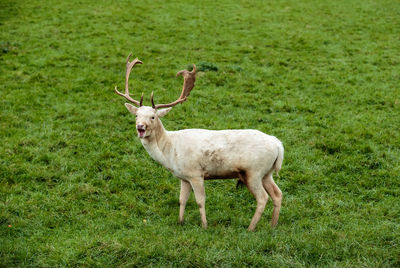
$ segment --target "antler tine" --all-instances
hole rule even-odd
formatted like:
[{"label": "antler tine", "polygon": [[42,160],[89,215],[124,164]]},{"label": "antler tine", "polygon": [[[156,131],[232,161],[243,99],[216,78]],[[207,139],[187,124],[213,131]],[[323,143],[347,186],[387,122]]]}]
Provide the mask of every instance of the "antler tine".
[{"label": "antler tine", "polygon": [[141,107],[143,103],[143,99],[144,93],[142,93],[140,101],[139,105],[140,103],[139,107]]},{"label": "antler tine", "polygon": [[175,101],[171,103],[167,104],[160,104],[154,105],[153,96],[154,95],[151,96],[152,104],[154,109],[172,107],[176,105],[185,101],[189,95],[192,89],[194,88],[195,84],[196,67],[194,63],[193,65],[193,69],[190,73],[188,70],[182,70],[177,73],[176,76],[178,76],[182,75],[184,78],[184,82],[181,94],[179,98]]},{"label": "antler tine", "polygon": [[156,104],[155,106],[153,98],[154,94],[153,93],[155,92],[152,92],[151,95],[151,100],[152,106],[155,110],[156,108]]},{"label": "antler tine", "polygon": [[131,53],[130,53],[127,58],[126,61],[126,70],[125,89],[125,94],[122,93],[117,90],[117,87],[115,87],[115,92],[119,95],[124,97],[129,101],[140,107],[141,105],[142,107],[143,98],[143,94],[140,102],[136,100],[131,97],[130,96],[128,82],[130,73],[133,67],[137,64],[144,64],[137,58],[136,58],[131,62],[129,62],[130,56],[133,54]]}]

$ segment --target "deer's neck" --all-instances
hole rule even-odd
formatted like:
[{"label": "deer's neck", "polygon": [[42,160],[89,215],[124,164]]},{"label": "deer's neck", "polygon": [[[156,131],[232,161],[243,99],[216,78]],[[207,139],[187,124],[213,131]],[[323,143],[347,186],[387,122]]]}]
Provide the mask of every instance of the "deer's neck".
[{"label": "deer's neck", "polygon": [[141,140],[142,144],[146,150],[152,158],[166,167],[169,168],[169,156],[171,152],[172,148],[171,141],[169,136],[163,125],[159,119],[159,121],[151,136],[147,138]]}]

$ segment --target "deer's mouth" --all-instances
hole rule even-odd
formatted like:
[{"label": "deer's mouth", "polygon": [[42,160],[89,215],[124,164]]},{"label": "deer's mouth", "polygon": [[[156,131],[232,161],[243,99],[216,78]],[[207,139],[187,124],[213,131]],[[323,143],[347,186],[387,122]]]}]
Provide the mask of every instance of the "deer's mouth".
[{"label": "deer's mouth", "polygon": [[137,129],[138,135],[140,138],[144,138],[145,136],[146,131],[144,127],[138,126]]}]

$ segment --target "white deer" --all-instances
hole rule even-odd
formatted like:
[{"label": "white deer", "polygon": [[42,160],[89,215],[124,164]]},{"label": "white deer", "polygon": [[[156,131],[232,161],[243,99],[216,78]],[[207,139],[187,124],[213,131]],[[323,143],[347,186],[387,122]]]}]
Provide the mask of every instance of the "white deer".
[{"label": "white deer", "polygon": [[138,58],[129,63],[130,53],[126,61],[125,95],[115,88],[116,93],[124,97],[138,107],[125,103],[126,108],[136,116],[136,130],[142,144],[151,157],[172,172],[181,182],[179,221],[182,225],[184,218],[184,210],[192,188],[199,208],[203,228],[207,228],[207,224],[205,208],[205,197],[204,180],[211,179],[220,179],[237,178],[246,185],[257,201],[257,208],[248,228],[249,232],[254,230],[265,208],[269,194],[273,201],[274,208],[271,223],[272,227],[276,226],[281,208],[282,192],[275,183],[272,176],[274,170],[278,173],[282,165],[284,150],[282,143],[275,137],[267,135],[259,131],[250,129],[240,130],[221,130],[189,129],[174,131],[166,131],[160,119],[164,116],[176,105],[185,101],[194,87],[196,67],[193,63],[193,71],[181,70],[176,76],[182,75],[184,79],[183,89],[179,98],[172,103],[154,105],[152,92],[151,97],[152,107],[142,105],[143,101],[143,93],[140,102],[130,96],[128,88],[128,81],[131,70],[137,64],[143,64]]}]

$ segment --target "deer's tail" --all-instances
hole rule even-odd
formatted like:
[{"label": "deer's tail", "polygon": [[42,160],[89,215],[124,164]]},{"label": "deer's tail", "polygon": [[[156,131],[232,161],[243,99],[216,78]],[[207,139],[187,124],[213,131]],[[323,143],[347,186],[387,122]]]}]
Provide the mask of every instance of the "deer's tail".
[{"label": "deer's tail", "polygon": [[278,154],[273,167],[275,171],[279,178],[279,172],[281,169],[284,156],[284,148],[282,142],[281,143],[278,139]]}]

